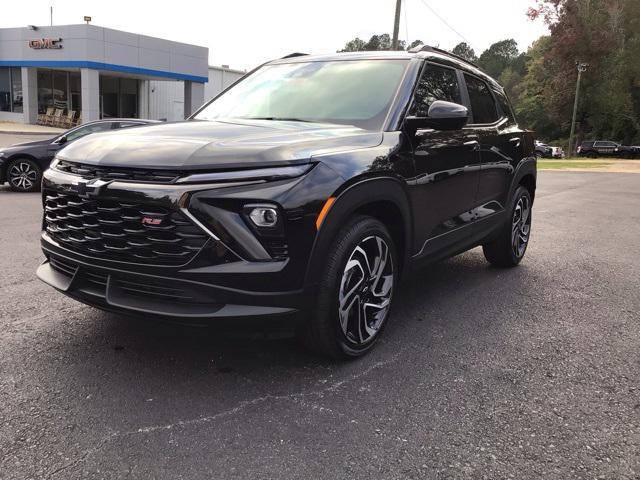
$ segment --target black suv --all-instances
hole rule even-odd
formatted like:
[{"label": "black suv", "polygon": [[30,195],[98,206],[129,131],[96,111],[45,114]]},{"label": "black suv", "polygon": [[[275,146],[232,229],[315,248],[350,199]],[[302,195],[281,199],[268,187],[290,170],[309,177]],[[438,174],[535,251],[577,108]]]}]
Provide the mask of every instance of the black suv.
[{"label": "black suv", "polygon": [[611,157],[634,158],[640,155],[640,147],[636,146],[624,146],[616,142],[610,141],[583,141],[578,147],[577,152],[579,156],[584,156],[592,158],[601,157]]},{"label": "black suv", "polygon": [[37,271],[40,279],[81,302],[115,312],[197,321],[300,313],[300,339],[315,350],[337,358],[362,355],[374,345],[387,322],[401,276],[410,269],[482,245],[488,262],[506,268],[520,263],[529,242],[536,176],[533,135],[518,127],[503,88],[473,65],[436,49],[425,47],[409,52],[376,52],[288,57],[262,65],[200,109],[187,121],[93,135],[62,150],[42,180],[44,212],[42,245],[46,259]]}]

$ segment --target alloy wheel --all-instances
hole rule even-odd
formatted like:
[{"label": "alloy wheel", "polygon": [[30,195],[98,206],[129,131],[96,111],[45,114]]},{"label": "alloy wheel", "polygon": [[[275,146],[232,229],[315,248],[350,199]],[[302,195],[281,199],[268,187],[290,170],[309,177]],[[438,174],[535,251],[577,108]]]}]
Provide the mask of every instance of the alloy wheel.
[{"label": "alloy wheel", "polygon": [[19,161],[11,166],[9,170],[9,182],[15,187],[21,190],[30,190],[34,185],[38,177],[38,173],[30,163]]},{"label": "alloy wheel", "polygon": [[531,225],[531,214],[530,201],[528,197],[524,195],[519,198],[514,211],[512,222],[512,237],[511,235],[513,252],[517,258],[521,258],[524,254],[529,240]]},{"label": "alloy wheel", "polygon": [[342,331],[348,340],[358,346],[364,346],[373,340],[380,331],[388,316],[393,290],[394,275],[392,254],[386,241],[379,236],[374,235],[365,238],[355,247],[346,264],[341,280],[339,294],[339,315]]}]

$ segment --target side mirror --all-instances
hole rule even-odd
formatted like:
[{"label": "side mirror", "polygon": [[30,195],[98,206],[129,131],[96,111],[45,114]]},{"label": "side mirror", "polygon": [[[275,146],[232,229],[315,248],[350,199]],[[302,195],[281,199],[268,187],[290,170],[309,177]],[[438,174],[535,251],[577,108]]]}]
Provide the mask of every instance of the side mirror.
[{"label": "side mirror", "polygon": [[463,128],[468,122],[468,109],[462,105],[450,102],[438,100],[433,102],[429,108],[427,117],[416,117],[412,116],[406,117],[407,126],[413,131],[423,128],[429,128],[437,130],[458,130]]},{"label": "side mirror", "polygon": [[64,135],[59,138],[58,139],[55,143],[62,145],[66,143],[67,143],[67,139],[66,135]]}]

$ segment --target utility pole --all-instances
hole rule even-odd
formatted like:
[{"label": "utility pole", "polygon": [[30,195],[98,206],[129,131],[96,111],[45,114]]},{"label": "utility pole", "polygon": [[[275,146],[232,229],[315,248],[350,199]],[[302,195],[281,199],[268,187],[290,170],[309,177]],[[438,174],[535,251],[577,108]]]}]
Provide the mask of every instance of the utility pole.
[{"label": "utility pole", "polygon": [[574,102],[573,112],[570,132],[568,153],[571,157],[574,153],[574,141],[575,127],[577,112],[579,101],[579,93],[581,77],[582,73],[586,71],[586,70],[589,65],[578,60],[576,60],[576,66],[578,73],[576,85],[576,90]]},{"label": "utility pole", "polygon": [[401,4],[401,0],[396,0],[395,16],[392,43],[392,50],[398,50],[398,44],[399,26],[400,22]]},{"label": "utility pole", "polygon": [[50,25],[53,26],[53,6],[50,6]]}]

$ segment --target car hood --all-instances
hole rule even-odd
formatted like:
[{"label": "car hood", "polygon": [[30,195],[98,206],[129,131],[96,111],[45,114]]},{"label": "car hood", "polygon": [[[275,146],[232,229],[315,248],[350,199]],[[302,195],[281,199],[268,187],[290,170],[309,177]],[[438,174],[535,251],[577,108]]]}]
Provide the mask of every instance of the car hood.
[{"label": "car hood", "polygon": [[35,147],[50,144],[54,137],[42,140],[27,142],[15,144],[7,147],[0,148],[0,150],[6,151],[11,150],[20,150],[31,147]]},{"label": "car hood", "polygon": [[58,155],[60,159],[93,165],[121,167],[192,170],[210,170],[274,166],[310,162],[311,156],[377,146],[382,142],[382,134],[344,125],[262,120],[248,121],[213,121],[192,120],[182,122],[161,124],[114,132],[95,134],[77,141],[61,150]]}]

